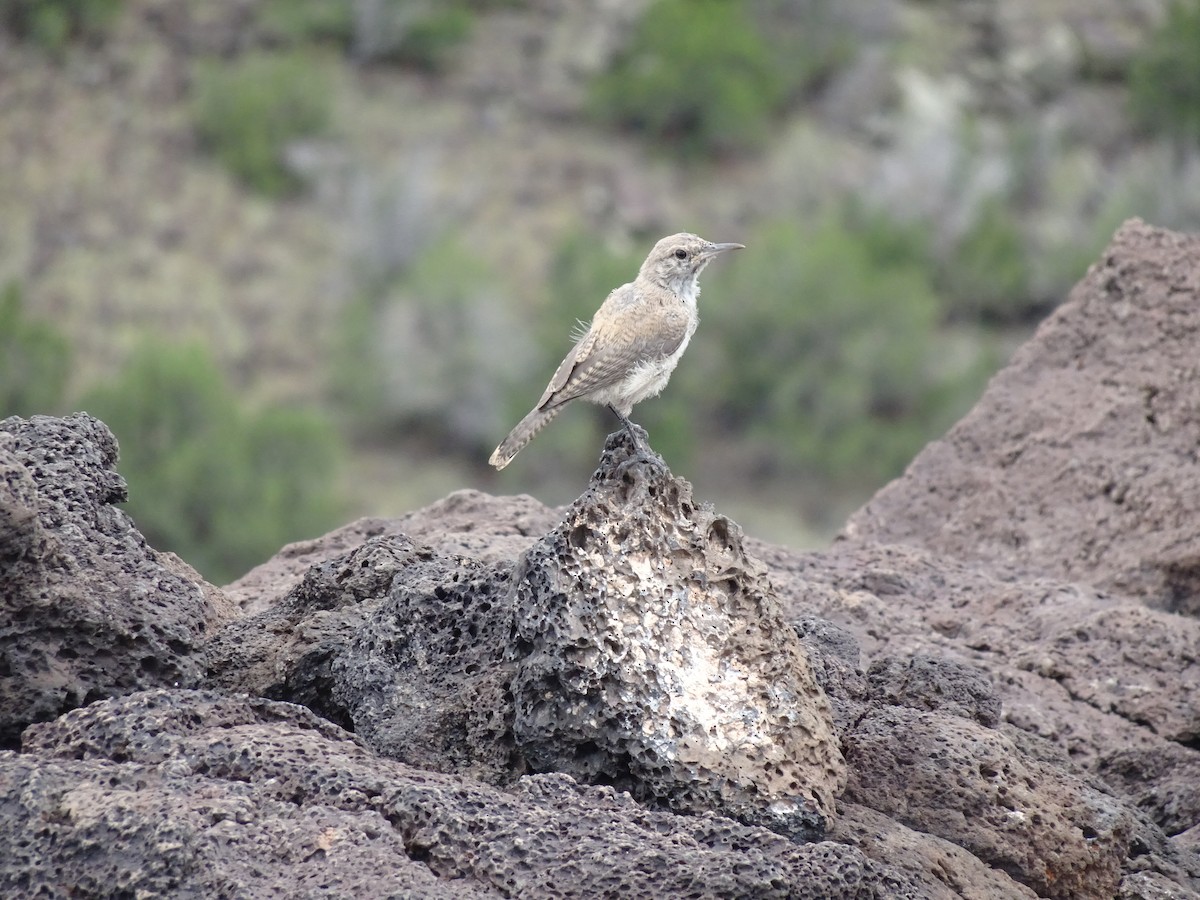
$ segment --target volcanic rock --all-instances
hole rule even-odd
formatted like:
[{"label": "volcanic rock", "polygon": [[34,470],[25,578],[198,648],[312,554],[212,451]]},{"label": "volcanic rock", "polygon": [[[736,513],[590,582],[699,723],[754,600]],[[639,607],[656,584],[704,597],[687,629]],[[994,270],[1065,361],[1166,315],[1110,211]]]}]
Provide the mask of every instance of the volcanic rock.
[{"label": "volcanic rock", "polygon": [[0,746],[14,747],[23,728],[94,700],[152,687],[198,685],[205,667],[201,647],[214,627],[232,616],[233,610],[218,592],[178,559],[150,548],[127,515],[115,506],[126,499],[127,485],[115,469],[118,443],[104,423],[84,413],[62,418],[35,416],[28,420],[12,417],[0,421]]},{"label": "volcanic rock", "polygon": [[588,782],[612,783],[640,799],[664,801],[673,808],[694,812],[711,809],[796,834],[819,835],[845,777],[828,701],[811,670],[803,644],[785,622],[763,567],[745,553],[739,527],[692,500],[690,485],[672,476],[660,461],[638,455],[623,431],[611,437],[589,489],[567,511],[561,523],[523,555],[514,578],[515,641],[508,654],[516,663],[512,689],[516,708],[513,728],[518,745],[536,769],[568,772]]}]

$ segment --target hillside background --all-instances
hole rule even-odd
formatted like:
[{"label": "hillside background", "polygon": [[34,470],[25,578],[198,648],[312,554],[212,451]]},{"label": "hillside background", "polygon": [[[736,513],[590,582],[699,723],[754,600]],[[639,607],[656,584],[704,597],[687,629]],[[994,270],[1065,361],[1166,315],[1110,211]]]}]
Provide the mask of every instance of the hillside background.
[{"label": "hillside background", "polygon": [[699,330],[665,394],[635,411],[671,467],[758,537],[812,546],[973,403],[986,380],[1080,277],[1122,220],[1133,215],[1172,229],[1200,230],[1200,2],[1104,0],[604,0],[320,0],[0,0],[0,417],[85,409],[105,419],[120,439],[131,514],[154,545],[176,551],[217,583],[237,576],[288,541],[312,536],[360,514],[396,515],[466,486],[566,503],[585,485],[612,419],[602,410],[570,409],[501,475],[485,466],[488,452],[536,399],[568,346],[571,327],[629,278],[656,238],[681,229],[749,247],[706,272]]}]

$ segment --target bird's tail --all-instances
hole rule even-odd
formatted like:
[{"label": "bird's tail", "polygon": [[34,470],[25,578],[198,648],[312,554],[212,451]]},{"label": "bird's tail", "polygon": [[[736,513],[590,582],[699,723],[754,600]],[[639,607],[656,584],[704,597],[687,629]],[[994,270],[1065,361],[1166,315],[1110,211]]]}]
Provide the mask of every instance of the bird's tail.
[{"label": "bird's tail", "polygon": [[562,404],[547,408],[535,408],[520,421],[491,455],[489,463],[499,470],[508,465],[521,449],[525,447],[541,429],[547,425],[562,409]]}]

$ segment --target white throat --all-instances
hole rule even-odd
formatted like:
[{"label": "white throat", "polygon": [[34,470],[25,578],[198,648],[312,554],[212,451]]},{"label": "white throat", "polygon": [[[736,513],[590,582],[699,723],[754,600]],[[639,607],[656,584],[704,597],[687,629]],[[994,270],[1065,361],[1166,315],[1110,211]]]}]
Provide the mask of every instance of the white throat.
[{"label": "white throat", "polygon": [[671,285],[672,289],[689,308],[695,309],[700,292],[700,288],[698,280],[698,273],[675,280]]}]

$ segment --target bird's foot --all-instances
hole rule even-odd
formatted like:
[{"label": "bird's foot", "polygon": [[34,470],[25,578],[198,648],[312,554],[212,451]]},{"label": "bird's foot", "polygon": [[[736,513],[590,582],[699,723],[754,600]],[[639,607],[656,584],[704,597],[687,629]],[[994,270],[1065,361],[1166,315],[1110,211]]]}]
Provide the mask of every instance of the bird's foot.
[{"label": "bird's foot", "polygon": [[648,436],[645,429],[637,425],[627,416],[618,411],[615,407],[609,406],[609,408],[620,420],[633,445],[635,456],[641,458],[654,456],[648,444]]}]

